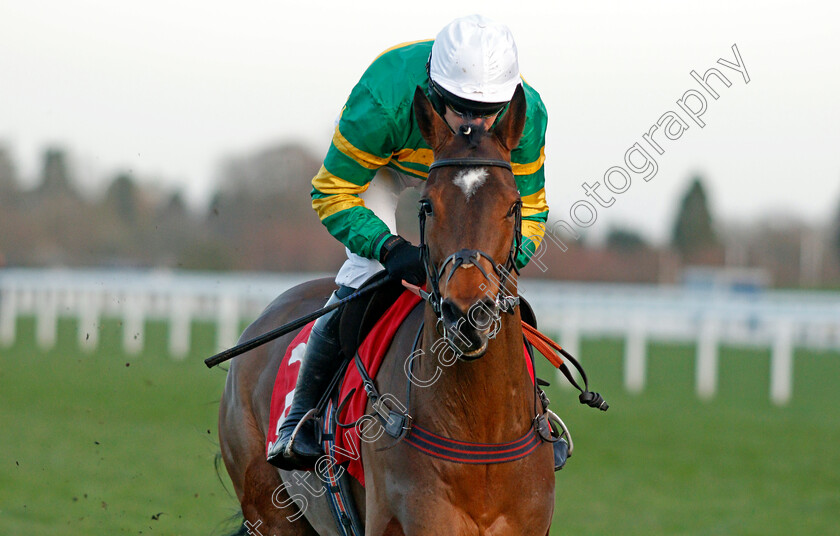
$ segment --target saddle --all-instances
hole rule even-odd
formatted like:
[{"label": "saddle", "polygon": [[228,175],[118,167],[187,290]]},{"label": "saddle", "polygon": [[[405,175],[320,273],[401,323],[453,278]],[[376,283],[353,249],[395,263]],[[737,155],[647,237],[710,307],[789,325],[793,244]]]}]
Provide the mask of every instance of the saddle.
[{"label": "saddle", "polygon": [[[357,352],[359,347],[377,322],[406,289],[398,282],[392,282],[384,285],[374,292],[345,304],[340,312],[339,333],[342,354],[347,358],[352,358]],[[387,277],[387,272],[383,270],[371,277],[362,284],[361,289],[379,282]]]}]

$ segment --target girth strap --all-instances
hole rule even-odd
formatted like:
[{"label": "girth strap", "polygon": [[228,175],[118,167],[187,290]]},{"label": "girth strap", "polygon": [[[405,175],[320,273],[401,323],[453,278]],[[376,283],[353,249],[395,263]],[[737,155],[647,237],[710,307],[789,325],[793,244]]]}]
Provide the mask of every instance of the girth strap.
[{"label": "girth strap", "polygon": [[[350,489],[348,472],[338,467],[333,463],[317,464],[315,468],[321,481],[325,484],[327,501],[339,532],[340,536],[364,536],[364,526],[360,518]],[[335,440],[337,428],[336,410],[333,398],[330,399],[325,409],[322,427],[322,442],[326,456],[331,460],[335,460]],[[339,391],[335,391],[332,396],[337,397]]]}]

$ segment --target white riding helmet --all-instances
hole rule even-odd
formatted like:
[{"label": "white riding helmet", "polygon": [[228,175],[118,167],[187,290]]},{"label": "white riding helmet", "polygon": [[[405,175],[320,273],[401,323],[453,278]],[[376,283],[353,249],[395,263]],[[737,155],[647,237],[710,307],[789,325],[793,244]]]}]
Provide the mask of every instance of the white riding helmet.
[{"label": "white riding helmet", "polygon": [[491,104],[506,103],[510,101],[520,80],[517,49],[511,32],[507,26],[488,19],[481,15],[471,15],[456,19],[443,28],[433,43],[429,67],[429,74],[433,87],[442,88],[445,98],[447,92],[461,100]]}]

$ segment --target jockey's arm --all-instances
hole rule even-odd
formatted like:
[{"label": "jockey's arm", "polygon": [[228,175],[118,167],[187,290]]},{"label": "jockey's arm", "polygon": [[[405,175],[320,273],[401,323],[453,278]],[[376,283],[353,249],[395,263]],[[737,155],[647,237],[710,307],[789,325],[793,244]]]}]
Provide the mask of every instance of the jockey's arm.
[{"label": "jockey's arm", "polygon": [[517,267],[521,268],[526,265],[542,241],[549,210],[546,200],[544,163],[545,157],[545,134],[547,123],[547,114],[539,95],[526,84],[526,95],[528,99],[528,117],[519,146],[512,152],[511,157],[513,170],[522,200],[522,232],[523,242],[521,252],[516,258]]},{"label": "jockey's arm", "polygon": [[367,190],[378,169],[389,162],[393,148],[392,134],[395,120],[386,108],[380,105],[370,89],[360,82],[353,90],[344,107],[322,167],[312,181],[312,206],[329,232],[352,252],[363,257],[379,260],[383,243],[391,236],[388,226],[372,211],[366,207],[359,195]]}]

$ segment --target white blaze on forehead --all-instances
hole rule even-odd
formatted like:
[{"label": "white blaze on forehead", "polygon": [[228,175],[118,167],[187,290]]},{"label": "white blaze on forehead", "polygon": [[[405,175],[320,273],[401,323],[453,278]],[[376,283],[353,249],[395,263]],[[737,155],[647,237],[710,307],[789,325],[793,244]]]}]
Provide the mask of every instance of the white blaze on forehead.
[{"label": "white blaze on forehead", "polygon": [[489,175],[485,168],[473,168],[467,170],[461,171],[457,174],[453,181],[455,185],[459,186],[462,190],[467,199],[469,199],[479,187],[483,185]]}]

